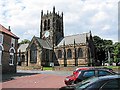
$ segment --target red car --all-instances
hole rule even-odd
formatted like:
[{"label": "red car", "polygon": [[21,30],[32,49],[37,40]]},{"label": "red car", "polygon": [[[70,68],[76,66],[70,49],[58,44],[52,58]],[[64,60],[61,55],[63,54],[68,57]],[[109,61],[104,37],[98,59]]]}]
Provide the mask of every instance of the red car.
[{"label": "red car", "polygon": [[[87,67],[79,67],[81,68],[77,68],[73,73],[73,75],[67,76],[64,81],[66,85],[69,85],[76,84],[74,83],[81,80],[78,80],[78,77],[82,76],[82,78],[82,79],[86,79],[81,75],[84,75],[82,74],[86,71],[87,72],[90,70],[94,71],[93,70],[96,72],[96,69],[98,72],[99,68],[101,71],[102,69],[106,71],[110,71],[107,73],[112,74],[113,70],[112,72],[112,69],[106,68],[101,68]],[[98,76],[97,73],[94,75],[92,76]]]},{"label": "red car", "polygon": [[84,70],[88,70],[92,68],[95,68],[93,67],[81,67],[74,70],[76,71],[73,71],[73,74],[78,74],[80,72],[78,71]]},{"label": "red car", "polygon": [[94,67],[81,67],[74,70],[76,71],[73,71],[73,75],[67,76],[64,81],[66,85],[70,85],[74,83],[72,82],[75,81],[79,75],[79,72],[82,70],[88,70]]}]

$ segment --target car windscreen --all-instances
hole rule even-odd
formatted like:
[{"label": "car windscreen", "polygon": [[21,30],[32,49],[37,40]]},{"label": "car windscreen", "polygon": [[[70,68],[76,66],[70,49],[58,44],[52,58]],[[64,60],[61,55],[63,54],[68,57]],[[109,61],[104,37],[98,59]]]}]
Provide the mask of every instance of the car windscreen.
[{"label": "car windscreen", "polygon": [[94,77],[84,80],[81,82],[77,84],[76,83],[75,90],[77,90],[85,88],[92,83],[96,82],[99,78],[97,77]]}]

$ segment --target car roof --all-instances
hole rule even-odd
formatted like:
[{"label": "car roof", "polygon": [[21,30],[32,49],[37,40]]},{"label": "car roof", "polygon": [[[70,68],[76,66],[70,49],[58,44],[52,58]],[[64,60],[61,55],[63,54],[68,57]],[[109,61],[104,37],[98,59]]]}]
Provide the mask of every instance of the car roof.
[{"label": "car roof", "polygon": [[102,70],[113,71],[112,69],[106,68],[91,68],[87,70]]},{"label": "car roof", "polygon": [[113,70],[111,68],[103,67],[78,67],[80,68],[76,68],[76,70],[85,70],[83,69],[91,70],[100,69],[109,70]]},{"label": "car roof", "polygon": [[111,72],[110,70],[106,69],[100,69],[90,68],[92,69],[80,70],[83,71],[88,71],[95,70],[93,71],[97,70],[101,70]]},{"label": "car roof", "polygon": [[119,78],[120,80],[120,75],[106,75],[108,76],[97,77],[100,79],[115,79]]},{"label": "car roof", "polygon": [[[92,77],[83,81],[82,82],[85,83],[87,82],[92,83],[99,81],[106,80],[114,79],[118,79],[119,78],[120,80],[120,75],[106,75],[108,76],[96,77]],[[79,85],[81,82],[79,83],[77,84]]]},{"label": "car roof", "polygon": [[92,77],[88,79],[89,82],[93,82],[105,80],[114,79],[118,79],[119,78],[120,80],[120,75],[105,75],[107,76],[97,77]]}]

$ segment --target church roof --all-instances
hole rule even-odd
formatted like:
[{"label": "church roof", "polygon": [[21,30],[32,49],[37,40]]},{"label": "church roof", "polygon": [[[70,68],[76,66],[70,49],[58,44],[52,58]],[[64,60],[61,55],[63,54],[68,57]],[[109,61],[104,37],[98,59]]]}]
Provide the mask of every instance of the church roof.
[{"label": "church roof", "polygon": [[35,37],[40,45],[41,46],[46,49],[52,49],[52,45],[49,41],[38,38],[40,37]]},{"label": "church roof", "polygon": [[25,52],[27,47],[28,47],[29,44],[28,43],[26,44],[21,44],[19,48],[18,49],[18,53],[20,49],[21,52]]},{"label": "church roof", "polygon": [[75,43],[78,44],[86,44],[87,40],[87,36],[89,38],[90,37],[90,33],[82,33],[84,34],[79,34],[67,36],[65,36],[62,40],[57,46],[58,47],[63,45],[65,41],[65,45],[69,45],[74,44],[74,39],[75,41]]}]

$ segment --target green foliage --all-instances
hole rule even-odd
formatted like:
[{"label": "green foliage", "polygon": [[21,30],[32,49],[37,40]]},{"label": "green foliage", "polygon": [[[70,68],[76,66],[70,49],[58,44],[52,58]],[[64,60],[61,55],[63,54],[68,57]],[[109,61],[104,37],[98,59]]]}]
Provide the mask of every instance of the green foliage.
[{"label": "green foliage", "polygon": [[111,54],[112,53],[114,49],[112,40],[109,40],[103,39],[98,36],[94,36],[93,38],[95,47],[96,49],[96,56],[97,58],[95,59],[100,60],[101,64],[102,62],[103,61],[109,60],[108,59],[108,50]]},{"label": "green foliage", "polygon": [[112,40],[103,40],[104,45],[112,45],[113,44]]},{"label": "green foliage", "polygon": [[97,47],[104,46],[102,47],[108,46],[113,44],[112,40],[108,40],[104,39],[104,40],[99,37],[99,36],[95,36],[93,37],[95,46]]},{"label": "green foliage", "polygon": [[53,70],[53,67],[43,67],[43,70]]},{"label": "green foliage", "polygon": [[98,47],[102,45],[103,45],[103,40],[98,36],[94,36],[93,38],[95,46]]},{"label": "green foliage", "polygon": [[30,41],[26,39],[23,40],[19,43],[22,44],[30,43]]},{"label": "green foliage", "polygon": [[114,62],[117,62],[115,63],[120,62],[120,43],[118,42],[117,41],[114,45],[114,52],[113,50],[114,56]]}]

